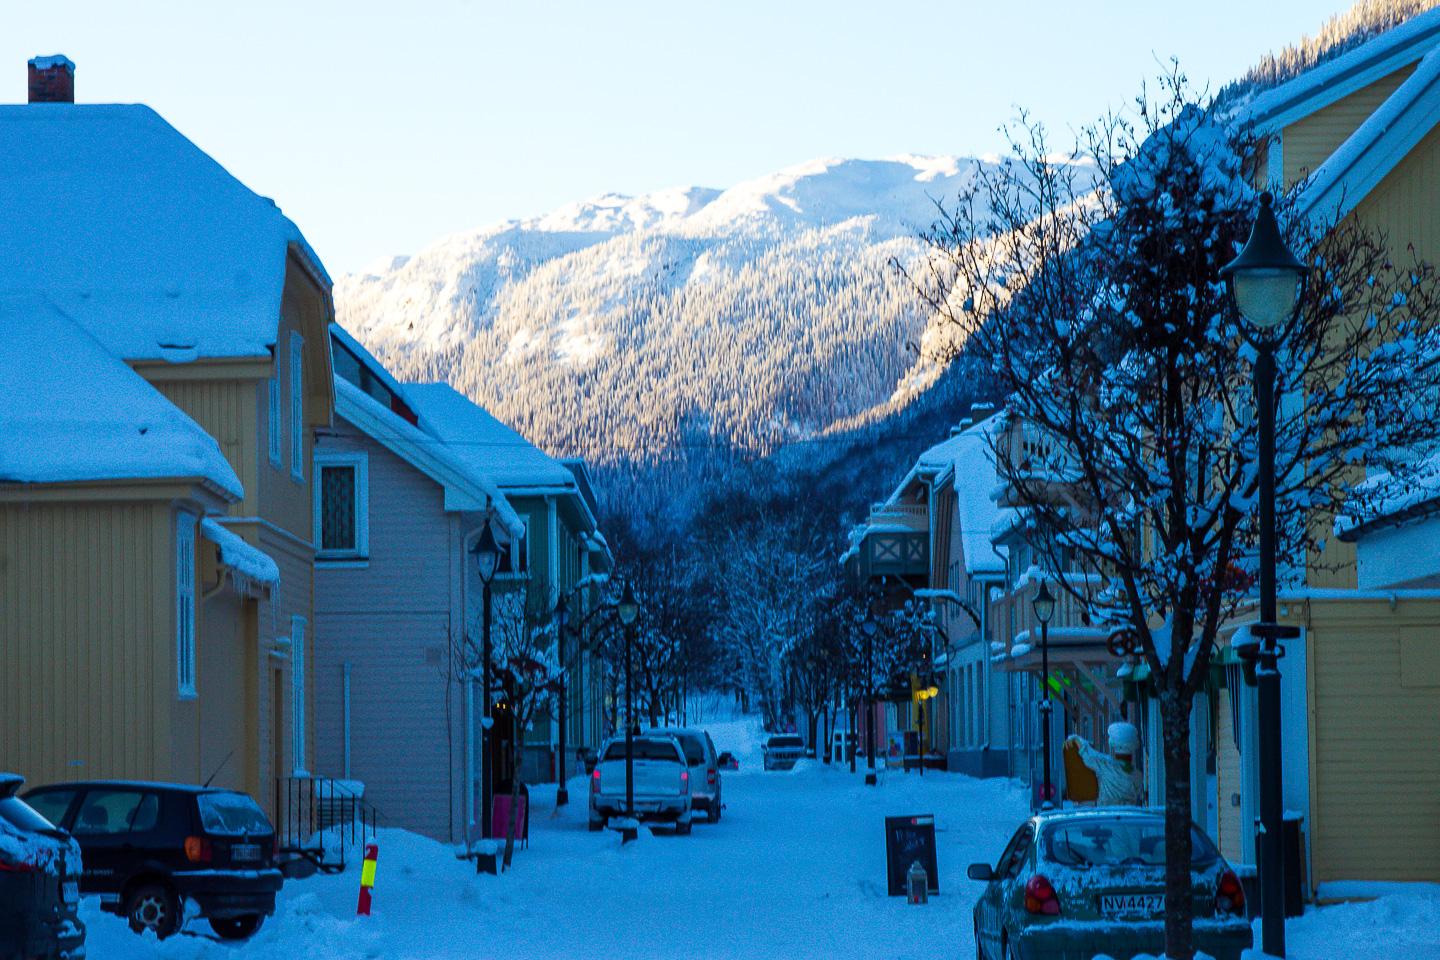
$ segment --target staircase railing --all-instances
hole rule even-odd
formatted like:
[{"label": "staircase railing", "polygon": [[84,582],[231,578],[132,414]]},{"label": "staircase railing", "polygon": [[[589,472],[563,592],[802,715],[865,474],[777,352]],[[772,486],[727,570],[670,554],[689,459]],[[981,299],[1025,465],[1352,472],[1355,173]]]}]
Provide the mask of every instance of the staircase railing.
[{"label": "staircase railing", "polygon": [[357,854],[363,854],[363,846],[375,837],[379,818],[378,810],[363,798],[363,785],[353,781],[311,776],[278,777],[276,783],[277,839],[280,853],[307,858],[323,872],[334,873],[343,871],[349,859]]}]

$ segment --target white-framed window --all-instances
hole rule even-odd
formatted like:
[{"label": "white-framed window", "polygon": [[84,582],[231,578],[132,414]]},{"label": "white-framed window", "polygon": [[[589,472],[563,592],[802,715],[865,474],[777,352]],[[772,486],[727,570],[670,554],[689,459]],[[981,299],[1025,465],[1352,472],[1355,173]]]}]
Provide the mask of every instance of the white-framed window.
[{"label": "white-framed window", "polygon": [[277,468],[281,467],[282,457],[282,430],[280,382],[278,376],[268,380],[268,398],[267,402],[268,420],[268,453],[271,464]]},{"label": "white-framed window", "polygon": [[357,561],[368,558],[368,456],[362,452],[327,452],[315,453],[313,496],[314,506],[314,538],[317,548],[317,560]]},{"label": "white-framed window", "polygon": [[497,576],[516,578],[526,578],[529,574],[529,546],[531,527],[531,518],[527,514],[524,518],[524,531],[519,539],[511,541],[508,551],[502,553],[496,572]]},{"label": "white-framed window", "polygon": [[306,723],[305,668],[306,660],[305,641],[306,621],[304,617],[292,616],[290,643],[292,690],[292,765],[297,776],[306,772]]},{"label": "white-framed window", "polygon": [[181,510],[176,515],[175,539],[176,551],[175,559],[176,617],[176,643],[177,695],[184,700],[197,697],[195,640],[196,634],[196,540],[197,516]]},{"label": "white-framed window", "polygon": [[297,332],[292,332],[290,339],[289,360],[291,475],[296,481],[304,480],[304,426],[303,337]]}]

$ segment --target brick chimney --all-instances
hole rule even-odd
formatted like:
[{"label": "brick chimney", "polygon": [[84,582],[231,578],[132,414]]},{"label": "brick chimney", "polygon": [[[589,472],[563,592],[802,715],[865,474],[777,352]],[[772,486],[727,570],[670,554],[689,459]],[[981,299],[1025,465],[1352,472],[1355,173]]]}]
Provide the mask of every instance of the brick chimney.
[{"label": "brick chimney", "polygon": [[74,63],[62,55],[36,56],[28,61],[28,103],[74,103]]}]

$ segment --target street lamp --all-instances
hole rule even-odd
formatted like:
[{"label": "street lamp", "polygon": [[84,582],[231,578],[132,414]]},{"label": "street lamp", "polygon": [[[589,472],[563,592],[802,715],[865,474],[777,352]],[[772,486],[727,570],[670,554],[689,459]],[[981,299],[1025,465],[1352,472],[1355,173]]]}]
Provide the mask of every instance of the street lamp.
[{"label": "street lamp", "polygon": [[1042,684],[1042,698],[1039,706],[1042,721],[1043,776],[1041,798],[1041,809],[1053,808],[1053,792],[1051,782],[1051,740],[1052,734],[1050,690],[1048,663],[1048,624],[1055,610],[1055,599],[1048,589],[1048,584],[1042,580],[1039,590],[1032,601],[1032,608],[1041,628]]},{"label": "street lamp", "polygon": [[481,750],[482,764],[481,835],[484,840],[492,837],[493,770],[490,746],[490,729],[492,725],[491,684],[491,667],[492,655],[491,638],[492,582],[499,565],[501,549],[493,534],[488,516],[480,536],[471,550],[482,586],[482,715]]},{"label": "street lamp", "polygon": [[1275,346],[1277,329],[1298,319],[1307,282],[1308,268],[1286,245],[1274,214],[1272,194],[1265,192],[1251,234],[1239,255],[1219,271],[1228,284],[1236,308],[1256,331],[1255,391],[1258,422],[1260,572],[1259,576],[1259,623],[1251,627],[1256,643],[1242,652],[1258,661],[1260,805],[1260,883],[1263,951],[1271,956],[1284,957],[1283,818],[1279,655],[1277,613],[1275,493]]},{"label": "street lamp", "polygon": [[557,781],[556,804],[557,808],[568,804],[567,767],[568,686],[567,682],[566,657],[567,602],[566,597],[563,593],[557,599],[555,613],[557,624],[557,653],[561,668],[559,674],[558,740],[557,761]]},{"label": "street lamp", "polygon": [[876,748],[874,732],[875,713],[874,708],[873,651],[873,640],[878,628],[872,614],[867,613],[867,618],[861,626],[866,639],[866,717],[867,773],[865,779],[866,785],[877,785],[875,756]]},{"label": "street lamp", "polygon": [[926,757],[925,722],[926,718],[925,703],[937,696],[939,692],[938,687],[931,685],[923,689],[916,691],[915,695],[918,702],[917,707],[918,733],[918,749],[920,774],[923,778]]},{"label": "street lamp", "polygon": [[633,786],[633,739],[634,729],[633,718],[632,669],[631,665],[634,627],[639,611],[632,584],[627,580],[623,595],[617,606],[617,614],[624,627],[625,641],[625,678],[626,700],[625,737],[626,754],[626,819],[634,820]]}]

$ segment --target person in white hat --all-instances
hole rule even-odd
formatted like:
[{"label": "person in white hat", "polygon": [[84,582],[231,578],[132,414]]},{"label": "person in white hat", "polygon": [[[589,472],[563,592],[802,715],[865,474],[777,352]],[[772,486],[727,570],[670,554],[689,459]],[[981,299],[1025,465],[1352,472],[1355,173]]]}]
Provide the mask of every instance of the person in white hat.
[{"label": "person in white hat", "polygon": [[1139,736],[1137,728],[1128,722],[1116,722],[1107,727],[1110,754],[1099,751],[1078,735],[1071,735],[1066,741],[1075,745],[1084,764],[1095,772],[1098,785],[1098,804],[1103,805],[1140,805],[1143,794],[1143,779],[1133,760],[1139,752]]}]

